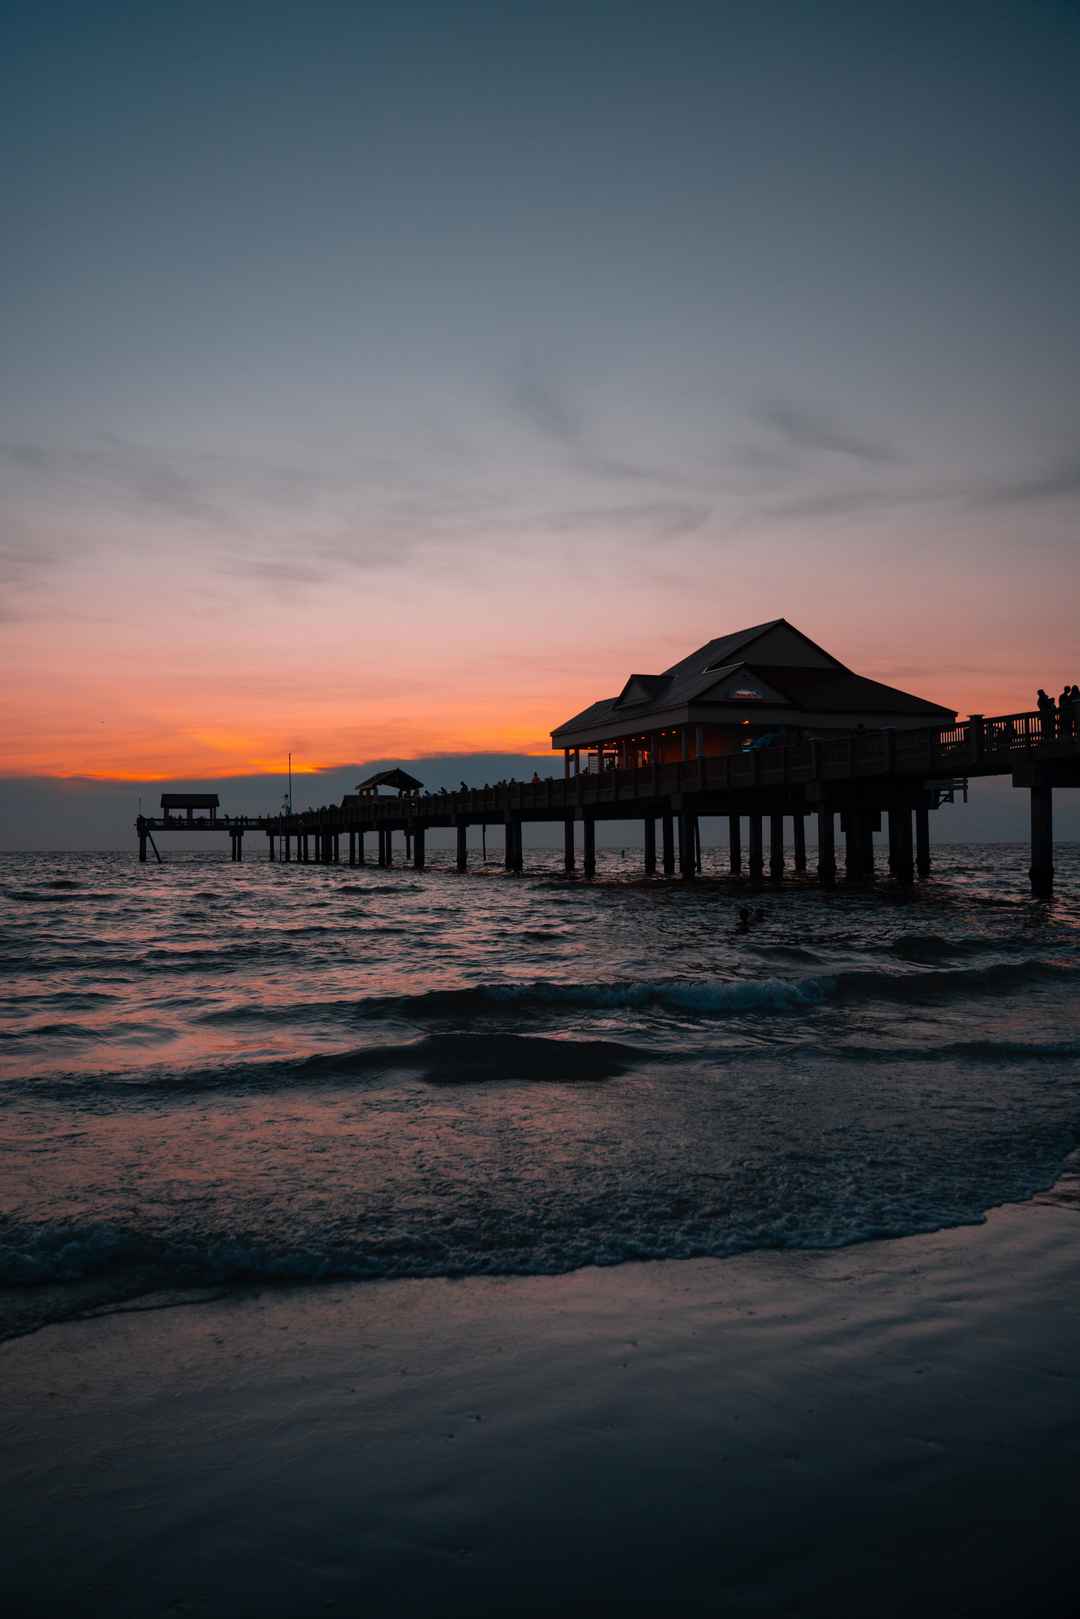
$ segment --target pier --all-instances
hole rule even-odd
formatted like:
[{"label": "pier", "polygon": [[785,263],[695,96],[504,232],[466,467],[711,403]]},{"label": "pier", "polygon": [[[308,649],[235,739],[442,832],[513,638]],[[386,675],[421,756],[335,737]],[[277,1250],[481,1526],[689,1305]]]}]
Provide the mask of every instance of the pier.
[{"label": "pier", "polygon": [[643,825],[643,872],[694,881],[700,870],[700,820],[706,816],[727,818],[731,873],[758,882],[784,880],[787,825],[792,827],[793,872],[807,874],[806,821],[816,819],[816,877],[821,884],[873,881],[875,874],[874,832],[888,827],[888,870],[904,886],[931,873],[930,812],[965,791],[970,778],[1006,775],[1030,796],[1031,892],[1044,899],[1053,893],[1053,791],[1080,787],[1080,734],[1058,734],[1034,711],[927,728],[866,730],[709,757],[702,754],[664,763],[612,765],[530,783],[514,781],[448,793],[402,790],[398,796],[350,795],[340,807],[271,816],[220,816],[216,802],[202,810],[177,793],[163,795],[162,815],[136,820],[140,859],[145,861],[156,834],[194,831],[229,835],[233,860],[242,861],[245,835],[266,837],[269,860],[303,864],[393,865],[395,835],[403,839],[405,858],[417,871],[425,867],[428,833],[437,828],[455,831],[457,871],[467,871],[469,828],[503,828],[505,869],[519,873],[524,867],[522,828],[528,824],[562,824],[565,872],[595,877],[597,823],[639,819]]}]

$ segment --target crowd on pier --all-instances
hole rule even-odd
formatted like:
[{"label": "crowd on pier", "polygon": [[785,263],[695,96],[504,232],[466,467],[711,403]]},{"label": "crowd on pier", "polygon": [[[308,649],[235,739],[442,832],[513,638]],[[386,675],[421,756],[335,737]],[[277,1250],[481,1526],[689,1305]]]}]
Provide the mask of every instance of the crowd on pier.
[{"label": "crowd on pier", "polygon": [[1048,738],[1067,738],[1080,735],[1080,687],[1066,683],[1057,701],[1040,687],[1037,694],[1037,705],[1043,735]]}]

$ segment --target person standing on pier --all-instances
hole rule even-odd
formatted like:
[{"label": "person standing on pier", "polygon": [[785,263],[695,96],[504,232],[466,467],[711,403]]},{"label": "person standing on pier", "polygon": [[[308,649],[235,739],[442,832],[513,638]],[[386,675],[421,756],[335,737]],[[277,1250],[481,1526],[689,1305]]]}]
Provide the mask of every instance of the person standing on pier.
[{"label": "person standing on pier", "polygon": [[1072,699],[1070,686],[1067,681],[1064,685],[1058,701],[1058,735],[1064,739],[1071,734],[1072,724]]},{"label": "person standing on pier", "polygon": [[1040,719],[1040,724],[1043,741],[1053,739],[1055,728],[1055,706],[1053,698],[1040,687],[1037,694],[1037,707]]}]

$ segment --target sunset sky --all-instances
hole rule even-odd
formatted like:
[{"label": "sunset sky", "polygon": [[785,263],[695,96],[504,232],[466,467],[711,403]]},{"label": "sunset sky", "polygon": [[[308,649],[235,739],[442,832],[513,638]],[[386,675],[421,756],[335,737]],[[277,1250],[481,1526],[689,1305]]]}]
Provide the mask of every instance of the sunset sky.
[{"label": "sunset sky", "polygon": [[68,5],[15,6],[2,54],[6,205],[0,305],[5,382],[0,408],[0,611],[4,650],[2,772],[10,777],[209,778],[335,766],[363,760],[546,751],[551,728],[637,670],[659,670],[715,634],[783,614],[858,670],[961,709],[1008,713],[1080,674],[1077,517],[1080,509],[1080,7],[1072,4],[538,4]]}]

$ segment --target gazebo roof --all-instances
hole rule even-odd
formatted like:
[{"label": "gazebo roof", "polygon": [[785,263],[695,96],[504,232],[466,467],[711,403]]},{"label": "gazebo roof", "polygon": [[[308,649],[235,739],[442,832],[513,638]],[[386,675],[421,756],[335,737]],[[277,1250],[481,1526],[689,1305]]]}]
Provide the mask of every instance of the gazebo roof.
[{"label": "gazebo roof", "polygon": [[404,791],[420,790],[424,783],[398,768],[377,773],[357,784],[356,791],[360,792],[384,786]]}]

